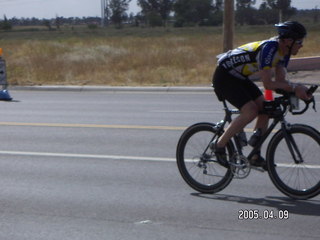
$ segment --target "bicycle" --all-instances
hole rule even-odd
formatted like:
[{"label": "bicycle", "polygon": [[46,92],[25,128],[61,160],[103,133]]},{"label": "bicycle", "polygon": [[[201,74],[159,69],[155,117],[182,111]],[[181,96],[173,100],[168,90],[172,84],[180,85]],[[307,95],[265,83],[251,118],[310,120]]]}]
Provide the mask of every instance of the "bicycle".
[{"label": "bicycle", "polygon": [[[272,137],[267,147],[266,154],[266,165],[269,176],[276,188],[289,197],[295,199],[308,199],[317,196],[320,192],[320,135],[319,131],[312,127],[304,124],[291,124],[286,121],[285,117],[289,111],[292,115],[304,114],[308,109],[310,103],[313,103],[313,107],[316,112],[314,95],[310,101],[304,101],[305,107],[300,111],[297,107],[298,100],[293,93],[281,91],[275,91],[281,95],[270,102],[265,102],[263,113],[268,115],[270,119],[273,119],[266,132],[253,148],[247,157],[243,154],[243,146],[239,135],[235,135],[226,146],[226,150],[228,162],[228,166],[224,166],[219,164],[213,151],[212,143],[223,134],[225,125],[231,122],[233,114],[239,114],[239,110],[235,109],[229,109],[225,100],[221,100],[224,106],[225,116],[223,120],[217,123],[203,122],[197,123],[187,128],[180,137],[177,147],[176,154],[177,165],[181,175],[187,184],[198,192],[205,193],[215,193],[221,191],[229,185],[233,178],[243,178],[247,177],[252,169],[263,171],[263,169],[252,167],[248,159],[258,152],[262,145],[271,134],[277,125],[280,123],[280,127]],[[312,93],[317,89],[318,85],[314,85],[309,88],[308,93]]]}]

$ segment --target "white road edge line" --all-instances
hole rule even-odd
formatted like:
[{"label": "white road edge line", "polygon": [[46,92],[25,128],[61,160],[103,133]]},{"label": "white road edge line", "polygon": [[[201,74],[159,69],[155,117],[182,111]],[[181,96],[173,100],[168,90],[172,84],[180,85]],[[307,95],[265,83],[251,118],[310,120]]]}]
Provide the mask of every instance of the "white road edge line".
[{"label": "white road edge line", "polygon": [[[27,156],[32,156],[53,157],[78,158],[104,159],[113,160],[124,160],[145,161],[149,161],[170,162],[174,162],[177,160],[173,158],[155,157],[148,157],[130,156],[110,155],[106,155],[84,154],[80,154],[60,153],[38,152],[13,151],[0,151],[0,155],[6,155]],[[316,169],[320,168],[320,165],[305,165],[283,164],[279,163],[277,167],[284,167],[303,168],[307,168]],[[192,162],[192,160],[187,160],[187,162]]]},{"label": "white road edge line", "polygon": [[85,154],[80,154],[60,153],[39,152],[35,152],[15,151],[0,151],[0,154],[4,155],[8,155],[29,156],[33,156],[52,157],[56,157],[77,158],[84,158],[99,159],[120,160],[125,160],[146,161],[153,161],[172,162],[176,160],[174,158],[154,157],[149,157],[129,156],[109,155],[105,155]]}]

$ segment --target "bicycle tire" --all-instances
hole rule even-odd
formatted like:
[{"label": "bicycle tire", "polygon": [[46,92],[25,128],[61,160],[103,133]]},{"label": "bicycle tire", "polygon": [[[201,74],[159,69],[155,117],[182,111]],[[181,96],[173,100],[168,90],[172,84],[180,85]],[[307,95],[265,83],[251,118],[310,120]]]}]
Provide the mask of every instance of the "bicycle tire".
[{"label": "bicycle tire", "polygon": [[319,158],[320,154],[320,133],[315,129],[306,125],[300,124],[293,124],[290,128],[289,132],[297,145],[303,159],[303,163],[295,163],[287,145],[283,131],[279,130],[273,137],[269,143],[266,156],[267,158],[268,172],[271,179],[275,186],[284,194],[294,199],[301,199],[299,200],[308,199],[317,196],[320,192],[320,162]]},{"label": "bicycle tire", "polygon": [[[230,183],[233,178],[233,175],[230,169],[222,166],[217,162],[214,154],[210,148],[209,145],[212,141],[216,132],[216,125],[211,123],[200,123],[193,125],[186,129],[180,138],[177,147],[176,155],[177,165],[181,175],[187,184],[192,188],[201,193],[215,193],[222,190]],[[232,156],[234,147],[230,142],[226,148],[229,156]]]}]

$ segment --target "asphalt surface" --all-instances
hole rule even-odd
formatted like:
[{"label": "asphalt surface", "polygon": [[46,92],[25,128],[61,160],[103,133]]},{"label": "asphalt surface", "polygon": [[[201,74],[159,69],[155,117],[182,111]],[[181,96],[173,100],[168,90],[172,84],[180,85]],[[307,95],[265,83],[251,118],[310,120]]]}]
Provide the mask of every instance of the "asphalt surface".
[{"label": "asphalt surface", "polygon": [[[225,189],[218,194],[210,195],[197,193],[186,185],[180,176],[175,163],[175,148],[180,135],[187,126],[200,121],[219,121],[223,114],[220,104],[211,92],[193,91],[155,92],[92,91],[37,91],[13,90],[9,92],[15,100],[11,102],[1,102],[0,132],[1,136],[0,159],[0,239],[126,239],[130,240],[139,239],[223,239],[319,239],[320,230],[318,226],[320,213],[320,196],[307,201],[293,201],[282,194],[273,186],[267,174],[254,171],[245,180],[235,180]],[[307,123],[320,130],[319,113],[310,110],[302,116],[288,116],[288,121]],[[243,211],[256,210],[262,216],[266,212],[278,217],[258,220],[239,219]],[[285,220],[280,215],[285,212],[289,214]],[[316,96],[318,107],[320,96],[317,92]],[[252,125],[248,125],[247,132],[252,131]]]}]

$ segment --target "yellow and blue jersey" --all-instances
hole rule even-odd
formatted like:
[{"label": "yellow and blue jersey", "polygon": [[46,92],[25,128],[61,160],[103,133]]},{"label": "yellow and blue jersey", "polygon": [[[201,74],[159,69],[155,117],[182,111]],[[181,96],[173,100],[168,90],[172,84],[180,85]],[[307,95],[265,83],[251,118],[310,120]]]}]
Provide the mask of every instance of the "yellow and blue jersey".
[{"label": "yellow and blue jersey", "polygon": [[282,54],[279,48],[279,44],[276,38],[274,38],[267,40],[254,42],[243,45],[233,50],[231,50],[218,56],[218,64],[228,70],[230,74],[241,79],[246,78],[254,73],[264,69],[268,69],[281,65],[287,67],[289,60],[290,56]]}]

